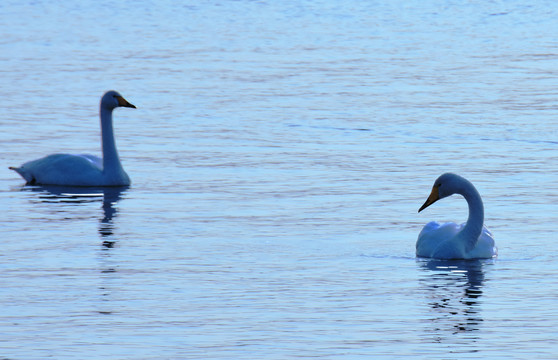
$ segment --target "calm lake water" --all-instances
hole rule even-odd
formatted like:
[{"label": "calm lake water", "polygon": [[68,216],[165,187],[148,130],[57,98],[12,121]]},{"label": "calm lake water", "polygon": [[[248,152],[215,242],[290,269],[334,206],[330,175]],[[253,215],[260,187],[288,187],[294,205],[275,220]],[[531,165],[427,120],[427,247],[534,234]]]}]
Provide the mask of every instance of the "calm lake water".
[{"label": "calm lake water", "polygon": [[[2,206],[0,268],[0,358],[14,360],[43,359],[555,359],[558,352],[558,242],[555,238],[558,220],[558,4],[550,1],[463,2],[453,1],[223,1],[219,2],[129,1],[30,2],[6,0],[0,6],[0,202]],[[102,94],[113,88],[138,108],[115,110],[115,130],[121,159],[134,184],[126,189],[77,189],[27,186],[9,167],[55,152],[100,154],[98,103]],[[468,205],[458,196],[445,199],[417,215],[437,176],[450,170],[471,180],[485,199],[485,221],[499,246],[499,258],[491,261],[447,262],[419,260],[413,255],[417,235],[428,220],[465,222]]]}]

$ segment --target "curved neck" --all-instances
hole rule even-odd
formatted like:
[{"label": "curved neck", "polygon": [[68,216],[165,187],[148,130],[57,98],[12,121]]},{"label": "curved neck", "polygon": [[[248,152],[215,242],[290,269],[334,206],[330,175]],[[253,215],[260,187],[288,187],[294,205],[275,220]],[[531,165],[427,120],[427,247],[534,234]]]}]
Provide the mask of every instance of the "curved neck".
[{"label": "curved neck", "polygon": [[478,192],[471,183],[467,182],[458,193],[462,195],[468,203],[469,211],[469,217],[464,227],[460,233],[464,235],[465,238],[471,240],[467,243],[469,250],[474,248],[482,232],[484,221],[484,209],[482,200]]},{"label": "curved neck", "polygon": [[112,123],[112,109],[108,109],[101,106],[100,110],[101,132],[102,141],[103,161],[103,171],[104,173],[117,171],[122,168],[121,165],[116,147],[113,128]]}]

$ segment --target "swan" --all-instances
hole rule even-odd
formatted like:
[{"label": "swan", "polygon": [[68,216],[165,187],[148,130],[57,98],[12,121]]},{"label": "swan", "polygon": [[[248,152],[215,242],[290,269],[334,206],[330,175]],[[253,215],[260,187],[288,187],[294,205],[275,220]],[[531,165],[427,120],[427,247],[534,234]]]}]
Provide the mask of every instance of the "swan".
[{"label": "swan", "polygon": [[19,167],[9,167],[24,178],[28,184],[79,186],[125,186],[130,185],[130,178],[124,170],[120,162],[115,142],[112,121],[112,113],[115,108],[120,107],[137,108],[127,101],[117,91],[108,91],[102,97],[100,103],[100,114],[102,145],[103,159],[91,155],[53,154],[39,159],[27,162]]},{"label": "swan", "polygon": [[484,219],[484,210],[481,196],[471,182],[460,176],[452,173],[445,173],[435,181],[430,195],[417,212],[420,212],[438,200],[454,194],[461,194],[468,203],[469,215],[467,222],[461,225],[452,222],[442,224],[433,221],[425,225],[418,237],[416,245],[416,256],[421,257],[443,259],[485,259],[497,256],[497,250],[492,233],[483,225]]}]

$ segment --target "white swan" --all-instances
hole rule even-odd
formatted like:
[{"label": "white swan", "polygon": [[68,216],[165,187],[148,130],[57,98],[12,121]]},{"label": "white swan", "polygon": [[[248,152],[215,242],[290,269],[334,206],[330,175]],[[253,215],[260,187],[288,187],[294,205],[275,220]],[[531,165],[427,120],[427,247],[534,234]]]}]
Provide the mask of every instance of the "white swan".
[{"label": "white swan", "polygon": [[492,234],[483,224],[484,220],[484,209],[480,195],[471,182],[460,176],[451,173],[447,173],[440,176],[434,183],[431,194],[418,211],[421,211],[438,200],[454,194],[461,194],[467,202],[469,207],[469,218],[465,224],[448,223],[440,224],[434,221],[426,224],[420,233],[416,245],[416,255],[420,257],[443,259],[475,259],[492,258],[497,255],[497,251]]},{"label": "white swan", "polygon": [[115,91],[108,91],[102,96],[100,104],[100,113],[103,159],[90,155],[53,154],[42,158],[24,163],[21,167],[9,167],[18,173],[30,184],[78,186],[125,186],[130,185],[130,179],[122,167],[116,147],[112,123],[112,111],[118,106],[136,108]]}]

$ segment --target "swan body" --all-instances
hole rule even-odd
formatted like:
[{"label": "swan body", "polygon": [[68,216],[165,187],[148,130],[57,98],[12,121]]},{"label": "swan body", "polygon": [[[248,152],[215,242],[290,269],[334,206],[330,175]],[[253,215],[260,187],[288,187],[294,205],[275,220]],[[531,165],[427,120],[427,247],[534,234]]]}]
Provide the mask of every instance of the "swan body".
[{"label": "swan body", "polygon": [[100,116],[103,158],[90,155],[54,154],[35,160],[27,162],[19,167],[9,167],[24,178],[28,184],[58,185],[73,186],[126,186],[131,184],[130,179],[121,164],[116,147],[112,123],[112,111],[117,107],[125,107],[136,108],[115,91],[108,91],[102,96],[100,104]]},{"label": "swan body", "polygon": [[480,195],[471,182],[460,176],[451,173],[447,173],[440,176],[435,182],[430,195],[419,211],[421,211],[438,200],[454,194],[461,194],[467,202],[469,207],[469,217],[466,223],[459,225],[455,223],[445,223],[431,222],[425,225],[418,237],[416,245],[416,255],[420,257],[443,259],[483,259],[497,257],[497,250],[492,233],[484,225],[484,208]]}]

